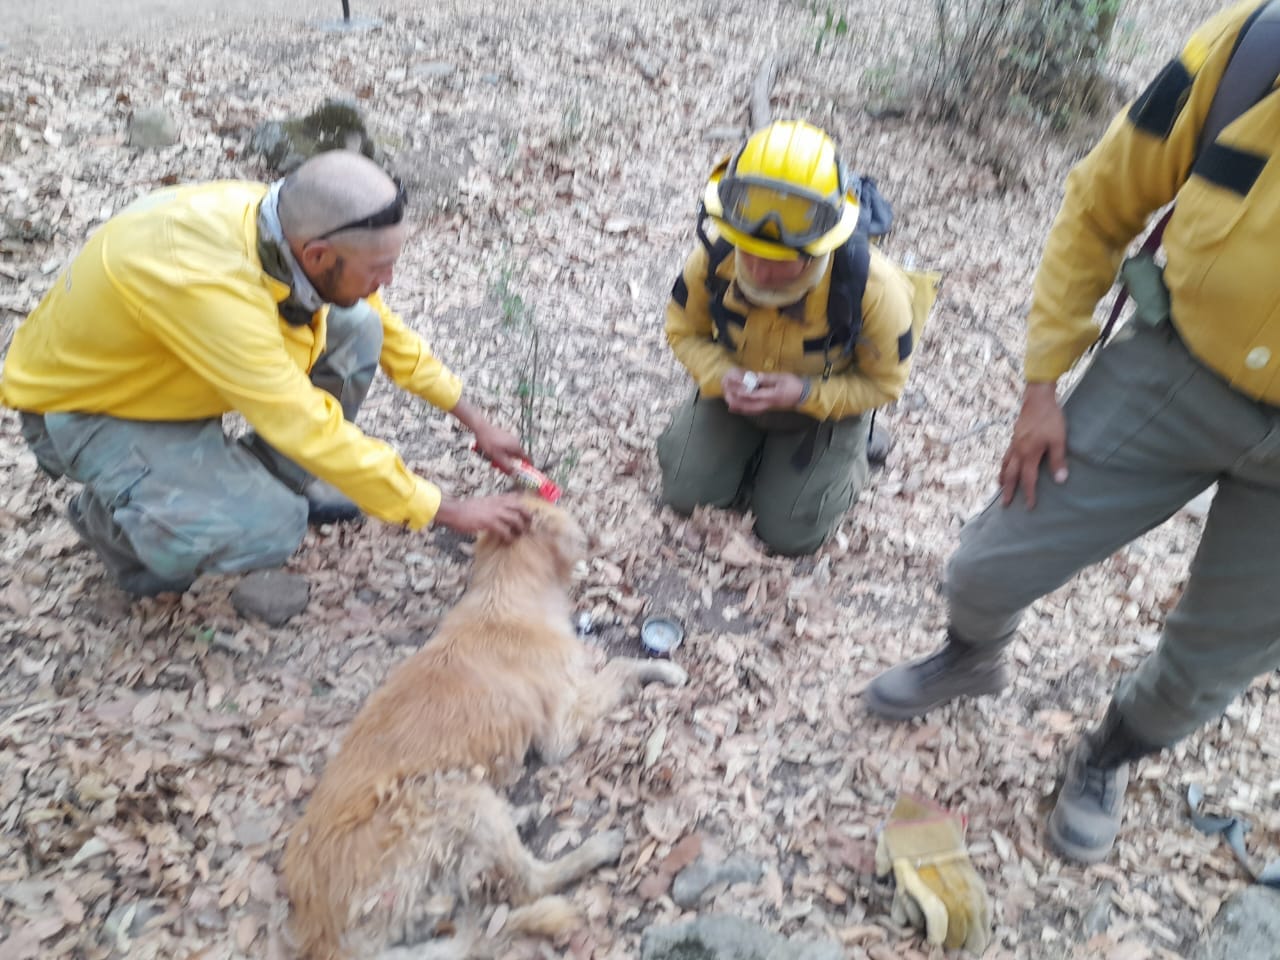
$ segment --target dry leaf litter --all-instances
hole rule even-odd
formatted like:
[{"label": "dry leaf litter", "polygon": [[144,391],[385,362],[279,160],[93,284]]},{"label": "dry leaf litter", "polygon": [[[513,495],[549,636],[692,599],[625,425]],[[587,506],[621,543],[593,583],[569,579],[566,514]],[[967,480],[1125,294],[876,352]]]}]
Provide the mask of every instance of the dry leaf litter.
[{"label": "dry leaf litter", "polygon": [[[686,690],[649,690],[563,765],[535,769],[516,792],[541,806],[534,846],[548,857],[611,824],[627,830],[623,860],[571,892],[590,922],[563,950],[529,947],[514,957],[633,958],[643,927],[691,916],[671,900],[672,879],[693,861],[746,857],[763,871],[759,881],[712,887],[696,909],[729,911],[784,933],[838,938],[851,958],[939,957],[888,920],[889,891],[872,877],[873,832],[901,789],[927,793],[968,816],[972,857],[994,894],[996,941],[988,957],[1178,957],[1242,880],[1227,850],[1186,826],[1181,793],[1198,780],[1216,811],[1248,815],[1260,856],[1277,853],[1280,722],[1275,676],[1261,678],[1215,725],[1140,768],[1115,856],[1084,870],[1048,854],[1041,829],[1068,741],[1098,714],[1116,680],[1150,650],[1181,586],[1202,522],[1187,512],[1034,606],[1013,649],[1015,683],[1003,697],[939,709],[922,722],[896,726],[865,717],[857,693],[881,669],[938,643],[946,615],[936,586],[963,519],[987,497],[1019,393],[1020,325],[1037,256],[1067,169],[1097,130],[1053,140],[1026,129],[974,131],[864,114],[864,81],[875,70],[907,71],[929,35],[929,4],[848,4],[855,33],[818,44],[824,13],[803,2],[523,4],[482,1],[384,8],[381,31],[323,34],[301,19],[200,21],[124,41],[90,30],[0,50],[0,210],[0,349],[86,234],[138,195],[170,182],[270,175],[246,147],[258,122],[307,111],[333,92],[354,98],[416,192],[415,231],[388,297],[503,421],[516,423],[530,316],[540,331],[541,461],[567,485],[566,501],[600,540],[578,593],[596,655],[637,652],[637,623],[649,612],[677,615],[689,633],[678,657],[694,678]],[[445,534],[413,534],[374,523],[313,531],[288,567],[312,582],[309,610],[278,630],[239,620],[228,602],[231,578],[204,578],[183,598],[127,602],[76,540],[62,510],[70,487],[41,477],[8,412],[0,436],[0,957],[288,957],[277,863],[286,835],[358,706],[397,661],[422,642],[465,583],[468,544]],[[898,206],[889,253],[944,270],[947,280],[906,394],[889,416],[898,446],[828,546],[804,561],[766,557],[743,517],[709,511],[684,520],[658,507],[653,441],[687,382],[663,344],[661,314],[671,280],[688,249],[700,178],[745,126],[751,81],[766,55],[778,58],[773,111],[822,123]],[[453,492],[491,492],[501,485],[449,422],[380,382],[361,418],[365,428],[396,443],[408,462]],[[1130,3],[1133,42],[1114,66],[1132,92],[1212,4]],[[159,151],[130,151],[123,131],[133,110],[159,105],[178,122],[179,144]]]}]

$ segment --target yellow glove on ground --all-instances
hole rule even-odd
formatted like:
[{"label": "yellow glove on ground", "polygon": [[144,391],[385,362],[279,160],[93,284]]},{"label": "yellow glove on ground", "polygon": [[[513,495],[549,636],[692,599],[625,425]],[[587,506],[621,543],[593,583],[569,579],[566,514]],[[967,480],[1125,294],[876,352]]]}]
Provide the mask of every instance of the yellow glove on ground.
[{"label": "yellow glove on ground", "polygon": [[963,821],[928,801],[904,795],[899,799],[877,839],[877,872],[881,877],[893,872],[896,887],[891,912],[894,921],[923,930],[928,942],[954,948],[963,947],[980,956],[990,941],[990,904],[985,886],[973,867],[965,848]]}]

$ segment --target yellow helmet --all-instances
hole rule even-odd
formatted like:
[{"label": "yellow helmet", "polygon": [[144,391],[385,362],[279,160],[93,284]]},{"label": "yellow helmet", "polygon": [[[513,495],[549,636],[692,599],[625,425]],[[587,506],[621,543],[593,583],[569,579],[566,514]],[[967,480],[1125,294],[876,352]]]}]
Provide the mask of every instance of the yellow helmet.
[{"label": "yellow helmet", "polygon": [[794,260],[800,255],[819,256],[841,246],[855,230],[859,214],[857,197],[849,188],[846,174],[830,136],[804,121],[778,121],[753,133],[741,149],[712,172],[704,192],[703,205],[722,237],[741,250],[771,260]]}]

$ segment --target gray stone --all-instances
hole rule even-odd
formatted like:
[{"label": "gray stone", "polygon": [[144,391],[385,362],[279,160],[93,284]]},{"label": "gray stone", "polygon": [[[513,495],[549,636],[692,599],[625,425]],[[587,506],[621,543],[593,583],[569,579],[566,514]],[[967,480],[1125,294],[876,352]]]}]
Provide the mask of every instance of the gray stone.
[{"label": "gray stone", "polygon": [[1244,889],[1230,898],[1220,911],[1201,942],[1189,955],[1188,960],[1273,960],[1280,955],[1280,892],[1263,886],[1254,885]]},{"label": "gray stone", "polygon": [[138,149],[157,149],[175,145],[178,140],[178,132],[175,120],[160,107],[136,109],[128,124],[128,144]]},{"label": "gray stone", "polygon": [[763,868],[761,864],[743,856],[735,856],[721,863],[711,864],[702,857],[681,871],[675,878],[672,888],[672,900],[683,909],[691,909],[711,887],[722,883],[728,885],[741,882],[758,883],[763,875]]},{"label": "gray stone", "polygon": [[287,174],[315,155],[334,149],[345,149],[359,152],[374,160],[378,159],[377,146],[368,131],[362,114],[353,102],[341,99],[330,99],[306,116],[265,122],[256,129],[250,141],[250,149],[259,154],[279,173]]},{"label": "gray stone", "polygon": [[1105,932],[1109,928],[1112,903],[1111,897],[1114,892],[1114,886],[1109,880],[1102,884],[1090,907],[1082,919],[1081,924],[1080,941],[1086,942],[1095,936]]},{"label": "gray stone", "polygon": [[731,916],[714,915],[699,918],[693,922],[671,927],[651,927],[645,930],[641,942],[641,960],[842,960],[844,953],[840,945],[830,941],[790,941],[755,924]]},{"label": "gray stone", "polygon": [[280,626],[307,607],[309,600],[309,583],[305,577],[278,570],[261,570],[246,575],[231,593],[231,602],[236,611],[245,618],[256,617],[271,626]]}]

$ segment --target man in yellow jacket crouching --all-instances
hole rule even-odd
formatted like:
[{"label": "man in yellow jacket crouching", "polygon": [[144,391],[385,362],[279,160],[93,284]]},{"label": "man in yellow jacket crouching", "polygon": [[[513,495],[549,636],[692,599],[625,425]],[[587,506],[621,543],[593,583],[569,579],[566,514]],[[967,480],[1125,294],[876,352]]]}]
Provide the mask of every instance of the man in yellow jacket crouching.
[{"label": "man in yellow jacket crouching", "polygon": [[[517,496],[455,500],[409,470],[391,447],[364,434],[353,422],[379,364],[397,385],[452,414],[475,434],[478,449],[502,467],[521,454],[518,438],[493,424],[462,396],[462,384],[380,299],[406,238],[404,191],[379,168],[359,154],[340,151],[319,155],[274,185],[229,181],[167,189],[136,201],[96,232],[15,334],[0,377],[0,402],[21,412],[23,434],[44,471],[84,484],[67,508],[73,524],[125,590],[138,595],[185,590],[201,572],[233,572],[279,565],[299,546],[308,523],[352,518],[360,512],[417,530],[435,522],[466,533],[488,530],[504,538],[518,534],[529,520]],[[220,417],[231,410],[241,413],[253,431],[236,442],[224,434]]]}]

